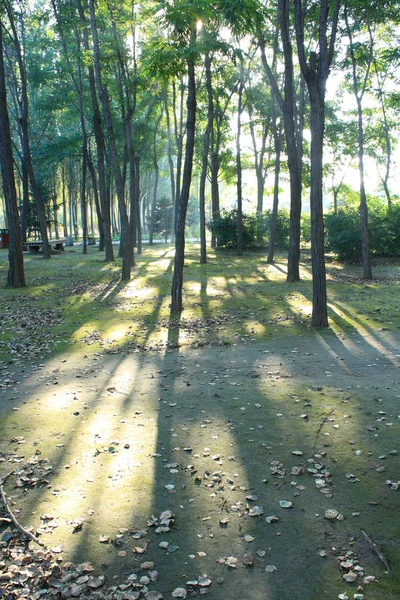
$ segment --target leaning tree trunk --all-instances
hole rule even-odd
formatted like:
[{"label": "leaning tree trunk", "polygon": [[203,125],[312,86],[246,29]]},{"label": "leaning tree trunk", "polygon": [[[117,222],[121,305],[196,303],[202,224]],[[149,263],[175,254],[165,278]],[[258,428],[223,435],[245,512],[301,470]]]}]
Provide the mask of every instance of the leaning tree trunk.
[{"label": "leaning tree trunk", "polygon": [[19,216],[14,174],[14,164],[12,150],[12,142],[6,96],[6,86],[3,54],[2,33],[2,23],[0,19],[0,157],[4,196],[5,200],[8,225],[10,233],[9,262],[9,267],[7,277],[7,284],[16,287],[25,287],[25,282],[21,230]]},{"label": "leaning tree trunk", "polygon": [[[186,146],[184,167],[176,230],[175,248],[174,271],[172,287],[172,298],[171,307],[172,311],[183,311],[182,300],[183,277],[185,242],[185,225],[190,189],[192,173],[195,135],[196,99],[195,67],[193,54],[189,54],[187,59],[188,73],[187,121],[186,126]],[[194,45],[196,38],[196,30],[194,26],[191,32],[190,46]]]}]

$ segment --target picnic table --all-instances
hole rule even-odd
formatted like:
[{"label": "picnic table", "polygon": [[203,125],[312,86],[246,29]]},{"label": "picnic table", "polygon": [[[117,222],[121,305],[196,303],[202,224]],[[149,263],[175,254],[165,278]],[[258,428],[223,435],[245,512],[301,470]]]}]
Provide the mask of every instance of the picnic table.
[{"label": "picnic table", "polygon": [[[34,240],[32,241],[28,241],[24,243],[24,249],[32,253],[38,253],[43,250],[43,240]],[[51,251],[60,252],[64,251],[64,244],[66,243],[66,239],[58,239],[56,240],[49,240],[49,244]]]}]

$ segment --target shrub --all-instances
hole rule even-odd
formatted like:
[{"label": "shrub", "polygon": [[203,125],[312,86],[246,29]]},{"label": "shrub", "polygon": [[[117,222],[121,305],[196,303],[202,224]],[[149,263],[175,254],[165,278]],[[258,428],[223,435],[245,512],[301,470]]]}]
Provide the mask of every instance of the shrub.
[{"label": "shrub", "polygon": [[[268,239],[268,234],[270,226],[271,215],[271,211],[265,211],[261,214],[255,215],[243,215],[243,247],[246,249],[254,249],[264,247]],[[220,218],[208,224],[208,226],[211,232],[215,234],[218,248],[237,249],[237,209],[229,211],[222,211]],[[278,211],[276,242],[276,247],[287,248],[289,239],[289,214],[287,210],[282,209]]]},{"label": "shrub", "polygon": [[[326,235],[327,248],[335,253],[340,260],[360,260],[362,256],[360,218],[358,210],[342,208],[335,213],[330,213],[325,216]],[[389,209],[381,203],[374,203],[369,210],[369,218],[370,250],[372,254],[383,256],[397,256],[400,252],[400,204],[395,204]]]}]

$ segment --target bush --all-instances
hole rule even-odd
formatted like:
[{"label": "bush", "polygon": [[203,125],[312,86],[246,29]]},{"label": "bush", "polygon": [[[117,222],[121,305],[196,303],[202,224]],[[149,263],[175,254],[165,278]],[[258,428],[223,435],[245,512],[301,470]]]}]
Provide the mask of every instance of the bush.
[{"label": "bush", "polygon": [[[272,214],[271,211],[265,211],[261,214],[255,215],[243,215],[243,249],[255,249],[265,247],[268,240],[268,236]],[[237,209],[229,211],[222,211],[220,218],[208,224],[209,230],[216,236],[218,248],[237,249]],[[289,238],[289,212],[285,209],[280,209],[278,213],[276,239],[276,246],[282,248],[288,248]]]},{"label": "bush", "polygon": [[[330,213],[325,216],[326,235],[327,248],[336,254],[339,260],[360,260],[362,256],[361,239],[360,218],[358,210],[341,208],[335,213]],[[382,256],[395,256],[400,254],[400,204],[394,204],[389,210],[384,204],[374,204],[369,211],[370,252]]]}]

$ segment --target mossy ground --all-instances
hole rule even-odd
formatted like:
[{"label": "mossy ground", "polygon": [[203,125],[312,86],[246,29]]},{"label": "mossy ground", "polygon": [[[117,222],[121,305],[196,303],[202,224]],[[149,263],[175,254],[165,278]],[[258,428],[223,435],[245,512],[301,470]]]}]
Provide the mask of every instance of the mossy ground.
[{"label": "mossy ground", "polygon": [[[400,421],[398,263],[378,264],[372,283],[361,280],[361,268],[328,263],[329,331],[316,331],[309,327],[311,308],[311,265],[307,259],[301,263],[302,282],[286,284],[284,256],[270,266],[261,252],[238,257],[229,253],[210,254],[208,265],[198,265],[198,247],[189,246],[185,270],[184,312],[180,315],[170,313],[169,298],[173,264],[173,248],[158,244],[138,257],[130,283],[119,282],[120,264],[107,265],[94,247],[84,256],[77,247],[47,261],[35,256],[26,256],[27,289],[0,289],[2,319],[0,352],[2,389],[0,447],[4,459],[3,475],[15,465],[6,464],[12,455],[50,459],[49,485],[12,488],[12,478],[6,485],[23,523],[39,527],[41,514],[50,513],[58,522],[58,527],[41,535],[47,546],[61,546],[65,560],[89,560],[114,583],[136,569],[143,558],[154,560],[161,575],[156,587],[169,599],[172,589],[205,572],[211,578],[210,599],[310,600],[333,599],[346,590],[351,599],[358,584],[344,583],[337,558],[353,551],[367,575],[373,575],[381,582],[365,586],[365,599],[382,600],[400,595],[400,495],[385,482],[400,480],[398,445]],[[175,512],[175,529],[158,537],[146,522],[168,508]],[[316,463],[331,473],[324,493],[317,489],[314,476],[306,472]],[[392,567],[389,574],[362,536],[361,529],[377,542]],[[330,522],[323,517],[327,508],[337,509],[345,520]],[[236,570],[217,561],[226,556],[239,558]],[[241,562],[246,551],[254,555],[254,566],[246,569]],[[7,251],[0,252],[0,275],[5,279]],[[160,540],[180,547],[172,552],[159,548]],[[252,506],[262,506],[263,516],[248,516]],[[82,529],[72,534],[76,518],[85,520]],[[293,501],[293,509],[281,509],[279,500]],[[279,522],[267,524],[264,517],[276,514]],[[114,543],[99,543],[100,535],[109,536]],[[305,470],[303,475],[291,474],[294,466]],[[275,565],[277,572],[265,573],[266,565]],[[140,539],[131,534],[146,530]]]}]

